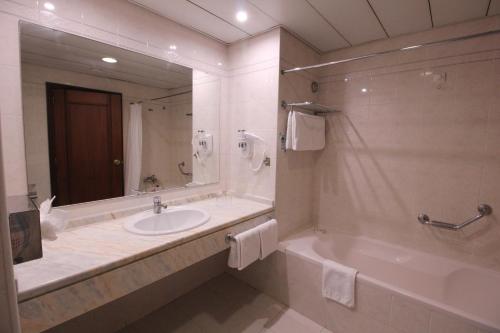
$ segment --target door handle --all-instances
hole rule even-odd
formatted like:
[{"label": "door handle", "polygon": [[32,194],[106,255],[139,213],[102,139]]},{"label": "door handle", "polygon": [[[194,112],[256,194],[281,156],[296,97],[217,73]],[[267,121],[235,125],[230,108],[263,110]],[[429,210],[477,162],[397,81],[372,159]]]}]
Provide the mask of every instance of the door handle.
[{"label": "door handle", "polygon": [[122,164],[122,161],[118,159],[114,159],[113,162],[114,165],[118,166]]}]

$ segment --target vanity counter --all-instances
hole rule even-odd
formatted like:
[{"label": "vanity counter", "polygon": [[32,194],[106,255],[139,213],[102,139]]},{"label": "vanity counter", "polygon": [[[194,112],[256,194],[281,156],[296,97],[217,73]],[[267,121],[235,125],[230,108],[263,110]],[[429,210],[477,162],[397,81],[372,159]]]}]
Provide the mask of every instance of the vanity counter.
[{"label": "vanity counter", "polygon": [[96,222],[68,229],[58,234],[58,238],[53,241],[43,240],[43,258],[14,266],[18,285],[18,301],[22,302],[60,288],[64,287],[150,256],[247,220],[273,211],[272,205],[241,198],[229,196],[224,196],[189,203],[182,206],[196,207],[206,210],[210,215],[210,220],[205,224],[193,229],[173,234],[154,236],[144,236],[133,234],[125,230],[123,226],[124,217],[116,218],[111,214],[112,218],[101,222]]}]

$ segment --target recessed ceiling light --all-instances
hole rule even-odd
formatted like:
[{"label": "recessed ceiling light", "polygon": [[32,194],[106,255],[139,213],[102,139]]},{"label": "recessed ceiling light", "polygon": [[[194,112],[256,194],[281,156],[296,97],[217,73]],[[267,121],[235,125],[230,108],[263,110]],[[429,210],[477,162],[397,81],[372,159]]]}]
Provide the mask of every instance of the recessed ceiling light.
[{"label": "recessed ceiling light", "polygon": [[248,15],[246,11],[241,10],[236,13],[236,18],[239,22],[243,22],[247,21],[248,17]]},{"label": "recessed ceiling light", "polygon": [[174,44],[173,44],[169,46],[170,50],[176,50],[177,48],[178,47]]},{"label": "recessed ceiling light", "polygon": [[363,88],[362,87],[361,92],[366,93],[368,91],[367,88]]},{"label": "recessed ceiling light", "polygon": [[116,63],[118,62],[117,59],[110,57],[103,57],[102,60],[103,61],[107,63]]},{"label": "recessed ceiling light", "polygon": [[218,62],[217,64],[218,66],[222,66],[224,64],[222,62]]},{"label": "recessed ceiling light", "polygon": [[44,8],[48,10],[53,11],[55,10],[55,5],[53,3],[49,2],[45,2],[44,4]]}]

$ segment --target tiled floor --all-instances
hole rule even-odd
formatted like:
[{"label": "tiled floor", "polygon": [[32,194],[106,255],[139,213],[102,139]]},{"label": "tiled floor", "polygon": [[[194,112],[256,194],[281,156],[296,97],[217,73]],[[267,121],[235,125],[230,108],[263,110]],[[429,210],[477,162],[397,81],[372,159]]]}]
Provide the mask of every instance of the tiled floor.
[{"label": "tiled floor", "polygon": [[241,282],[227,274],[223,274],[171,303],[123,329],[118,333],[165,333],[170,332],[181,333],[226,333],[255,333],[261,332],[270,333],[326,333],[330,331],[303,316],[266,295]]}]

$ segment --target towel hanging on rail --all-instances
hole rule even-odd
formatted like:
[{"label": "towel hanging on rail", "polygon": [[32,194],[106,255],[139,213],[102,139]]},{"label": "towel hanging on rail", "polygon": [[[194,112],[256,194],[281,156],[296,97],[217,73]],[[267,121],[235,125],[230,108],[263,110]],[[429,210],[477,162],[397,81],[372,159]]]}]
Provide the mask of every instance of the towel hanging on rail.
[{"label": "towel hanging on rail", "polygon": [[303,151],[320,150],[324,148],[325,144],[325,118],[320,116],[316,116],[291,110],[289,113],[287,123],[286,150]]}]

